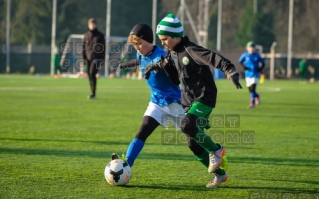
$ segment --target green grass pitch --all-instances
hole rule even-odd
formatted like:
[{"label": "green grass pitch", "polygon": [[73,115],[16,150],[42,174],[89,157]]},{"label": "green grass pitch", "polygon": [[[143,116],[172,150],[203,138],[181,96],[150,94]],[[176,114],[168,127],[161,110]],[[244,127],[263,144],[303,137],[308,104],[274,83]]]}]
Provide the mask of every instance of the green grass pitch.
[{"label": "green grass pitch", "polygon": [[[219,91],[217,105],[212,114],[238,114],[240,118],[240,127],[236,130],[251,130],[255,132],[253,142],[249,144],[239,143],[225,143],[229,165],[228,171],[229,180],[217,189],[206,189],[205,185],[213,176],[199,163],[185,144],[174,144],[166,145],[161,142],[164,128],[158,128],[150,137],[132,169],[133,175],[129,184],[123,187],[109,186],[104,178],[104,168],[109,161],[112,152],[125,153],[130,142],[139,128],[143,114],[149,102],[149,89],[144,81],[132,80],[108,79],[102,78],[98,80],[97,100],[90,100],[86,98],[89,94],[89,84],[87,79],[54,79],[48,76],[0,75],[0,198],[254,198],[265,198],[271,194],[277,198],[292,197],[319,198],[319,86],[317,82],[304,84],[294,81],[278,81],[261,83],[257,89],[261,96],[261,105],[253,109],[248,109],[249,94],[247,89],[238,90],[227,80],[216,80]],[[218,130],[225,131],[230,130],[226,127]],[[242,85],[245,86],[245,81],[241,80]]]}]

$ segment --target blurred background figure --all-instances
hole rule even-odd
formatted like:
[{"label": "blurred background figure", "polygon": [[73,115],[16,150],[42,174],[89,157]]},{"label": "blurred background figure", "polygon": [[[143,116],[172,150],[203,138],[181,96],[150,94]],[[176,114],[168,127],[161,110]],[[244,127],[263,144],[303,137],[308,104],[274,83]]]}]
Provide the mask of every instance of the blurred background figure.
[{"label": "blurred background figure", "polygon": [[60,56],[58,48],[56,46],[54,53],[53,58],[52,56],[52,61],[54,68],[54,78],[61,78],[61,74],[62,74],[60,62],[61,56]]},{"label": "blurred background figure", "polygon": [[262,71],[265,66],[265,64],[264,60],[256,50],[256,45],[254,42],[250,41],[251,42],[248,42],[246,46],[247,52],[243,53],[239,59],[240,64],[244,67],[245,71],[245,75],[246,85],[248,87],[250,94],[250,99],[249,108],[254,108],[255,106],[260,104],[260,97],[258,93],[256,92],[256,88],[259,81],[261,71]]},{"label": "blurred background figure", "polygon": [[88,21],[88,25],[89,31],[84,35],[83,42],[82,55],[83,59],[86,63],[87,67],[87,71],[89,79],[90,84],[91,94],[87,97],[90,99],[94,99],[96,98],[96,94],[97,76],[99,69],[104,65],[105,57],[105,38],[104,34],[97,29],[97,23],[95,19],[91,17]]},{"label": "blurred background figure", "polygon": [[299,62],[299,79],[300,81],[304,81],[305,77],[306,70],[307,66],[307,60],[308,59],[304,58]]}]

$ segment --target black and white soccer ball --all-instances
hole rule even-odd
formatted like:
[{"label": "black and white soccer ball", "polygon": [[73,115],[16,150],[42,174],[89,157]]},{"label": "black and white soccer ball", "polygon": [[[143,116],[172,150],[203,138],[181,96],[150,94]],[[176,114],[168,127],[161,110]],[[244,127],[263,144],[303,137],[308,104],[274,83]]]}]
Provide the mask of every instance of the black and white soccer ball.
[{"label": "black and white soccer ball", "polygon": [[111,185],[124,185],[128,183],[131,177],[132,173],[131,168],[127,162],[121,159],[115,159],[108,163],[105,168],[104,175],[107,182]]}]

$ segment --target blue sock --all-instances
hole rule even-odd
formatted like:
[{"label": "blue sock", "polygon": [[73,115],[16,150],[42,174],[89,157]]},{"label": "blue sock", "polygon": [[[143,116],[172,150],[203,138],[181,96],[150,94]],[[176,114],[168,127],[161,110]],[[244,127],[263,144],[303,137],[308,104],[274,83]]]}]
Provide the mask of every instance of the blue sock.
[{"label": "blue sock", "polygon": [[255,92],[251,93],[250,102],[251,100],[252,104],[255,104],[255,93],[253,93]]},{"label": "blue sock", "polygon": [[255,92],[251,93],[253,94],[253,98],[257,98],[255,97],[259,98],[259,94]]},{"label": "blue sock", "polygon": [[128,164],[132,167],[135,160],[144,146],[144,142],[141,140],[137,138],[134,138],[130,144],[127,150],[126,155],[127,160]]}]

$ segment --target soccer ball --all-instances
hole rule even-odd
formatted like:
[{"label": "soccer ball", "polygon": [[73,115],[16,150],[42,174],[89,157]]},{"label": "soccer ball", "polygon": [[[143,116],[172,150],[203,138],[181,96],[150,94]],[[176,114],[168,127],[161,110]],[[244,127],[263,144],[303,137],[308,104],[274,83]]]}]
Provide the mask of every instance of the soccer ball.
[{"label": "soccer ball", "polygon": [[131,168],[128,164],[128,163],[121,159],[115,159],[108,163],[105,168],[104,175],[107,182],[111,185],[124,185],[128,183],[131,177],[132,173]]}]

